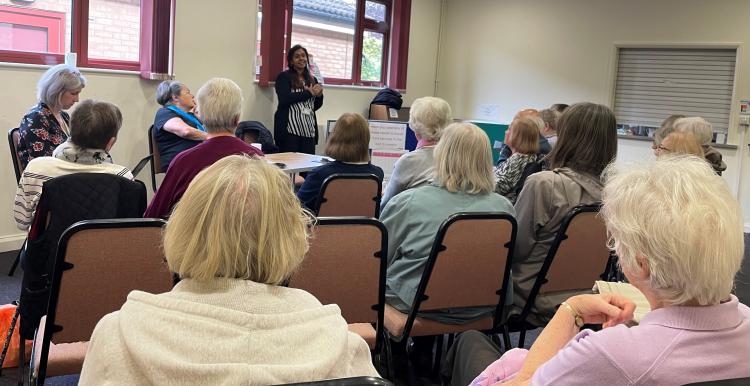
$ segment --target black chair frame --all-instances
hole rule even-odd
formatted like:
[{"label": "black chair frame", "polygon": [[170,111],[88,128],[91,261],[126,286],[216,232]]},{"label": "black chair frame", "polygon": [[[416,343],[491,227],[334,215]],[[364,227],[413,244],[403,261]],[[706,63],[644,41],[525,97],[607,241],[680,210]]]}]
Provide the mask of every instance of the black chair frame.
[{"label": "black chair frame", "polygon": [[[501,219],[509,221],[512,227],[510,241],[504,245],[509,250],[503,275],[503,287],[498,289],[496,293],[499,297],[493,318],[492,329],[485,332],[490,333],[498,329],[499,321],[503,313],[503,308],[506,302],[506,297],[510,284],[512,260],[517,232],[517,223],[514,217],[508,213],[488,212],[476,212],[472,213],[460,212],[452,215],[442,223],[439,228],[419,284],[401,336],[391,336],[386,329],[389,339],[385,348],[390,351],[390,339],[400,342],[409,337],[415,320],[418,315],[422,301],[429,299],[425,292],[438,257],[441,252],[447,249],[443,242],[447,231],[452,224],[464,220],[495,219]],[[433,371],[440,363],[440,357],[442,349],[442,339],[438,339]],[[448,343],[448,348],[453,340],[453,334],[450,335]]]},{"label": "black chair frame", "polygon": [[[509,344],[509,332],[520,332],[518,348],[523,348],[526,331],[540,327],[530,324],[526,320],[531,311],[531,307],[535,304],[536,299],[542,286],[548,282],[546,276],[553,262],[561,243],[568,238],[567,229],[574,218],[581,213],[599,212],[601,204],[597,204],[587,205],[583,204],[572,208],[562,221],[556,236],[549,250],[542,266],[537,276],[528,298],[520,314],[511,316],[504,326],[503,331],[505,342]],[[606,276],[606,272],[602,272],[602,278]]]},{"label": "black chair frame", "polygon": [[353,377],[351,378],[345,378],[317,381],[278,385],[276,386],[393,386],[393,383],[381,378],[371,377]]},{"label": "black chair frame", "polygon": [[76,222],[65,230],[60,238],[56,252],[50,292],[50,298],[42,343],[42,348],[39,366],[39,373],[36,379],[33,378],[34,359],[32,355],[30,364],[29,385],[43,385],[46,377],[47,360],[51,341],[53,334],[63,330],[64,326],[55,323],[55,319],[60,292],[61,279],[63,272],[74,268],[74,265],[65,261],[65,257],[68,243],[72,236],[81,231],[96,229],[112,229],[156,227],[161,228],[166,225],[166,221],[159,219],[148,219],[133,218],[129,219],[113,219],[87,220]]},{"label": "black chair frame", "polygon": [[156,168],[155,161],[153,156],[154,152],[154,147],[157,146],[154,142],[155,141],[154,132],[154,127],[155,126],[151,125],[148,130],[148,140],[150,160],[150,165],[151,177],[152,189],[155,193],[156,189]]},{"label": "black chair frame", "polygon": [[[316,226],[337,225],[367,225],[374,226],[379,229],[382,235],[380,249],[372,256],[380,260],[378,291],[378,304],[373,305],[372,309],[377,311],[376,342],[373,353],[380,355],[384,348],[385,333],[384,324],[385,296],[385,287],[387,267],[388,232],[384,224],[375,218],[361,217],[320,217],[316,219]],[[390,372],[392,368],[391,358],[389,350],[385,350],[386,357],[385,359],[386,371]]]},{"label": "black chair frame", "polygon": [[17,182],[18,183],[20,182],[21,174],[21,169],[19,161],[17,157],[17,150],[13,138],[14,133],[18,132],[20,128],[13,128],[9,130],[8,134],[9,148],[14,168],[14,170]]},{"label": "black chair frame", "polygon": [[336,173],[326,178],[323,182],[320,189],[317,202],[315,208],[315,213],[318,213],[322,204],[327,201],[324,196],[328,185],[333,181],[339,179],[369,179],[377,181],[378,185],[377,193],[372,199],[375,203],[375,211],[373,214],[373,218],[378,218],[380,213],[380,207],[382,192],[382,180],[374,174],[350,173]]},{"label": "black chair frame", "polygon": [[[8,138],[10,154],[12,159],[17,184],[20,183],[21,174],[21,169],[17,154],[17,149],[13,139],[13,135],[20,130],[18,127],[8,130]],[[8,276],[13,276],[18,265],[20,261],[20,256],[26,244],[25,240],[15,259],[9,271]]]}]

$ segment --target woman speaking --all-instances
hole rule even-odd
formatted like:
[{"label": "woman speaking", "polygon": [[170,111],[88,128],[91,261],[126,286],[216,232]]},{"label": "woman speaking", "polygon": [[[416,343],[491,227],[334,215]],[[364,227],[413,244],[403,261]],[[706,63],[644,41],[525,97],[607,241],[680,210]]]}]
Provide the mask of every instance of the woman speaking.
[{"label": "woman speaking", "polygon": [[308,66],[308,54],[306,49],[300,45],[295,45],[288,51],[287,58],[288,69],[277,76],[275,83],[275,88],[278,99],[278,105],[274,119],[274,137],[281,152],[298,152],[314,154],[318,138],[317,124],[315,112],[323,105],[323,88],[312,74]]}]

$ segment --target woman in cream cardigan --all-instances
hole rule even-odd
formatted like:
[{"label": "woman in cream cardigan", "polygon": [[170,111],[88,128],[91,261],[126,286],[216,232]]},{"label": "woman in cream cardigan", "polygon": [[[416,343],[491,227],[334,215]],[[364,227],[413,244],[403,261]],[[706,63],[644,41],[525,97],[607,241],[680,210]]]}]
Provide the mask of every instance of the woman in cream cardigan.
[{"label": "woman in cream cardigan", "polygon": [[197,175],[172,214],[164,235],[164,249],[168,265],[182,279],[169,293],[155,294],[133,291],[120,311],[105,316],[97,325],[91,339],[80,379],[81,385],[104,384],[249,384],[266,385],[356,376],[377,376],[366,341],[347,330],[347,324],[336,305],[324,305],[305,291],[280,286],[300,263],[307,250],[309,215],[301,207],[290,187],[288,178],[279,169],[263,160],[236,155],[223,158]]}]

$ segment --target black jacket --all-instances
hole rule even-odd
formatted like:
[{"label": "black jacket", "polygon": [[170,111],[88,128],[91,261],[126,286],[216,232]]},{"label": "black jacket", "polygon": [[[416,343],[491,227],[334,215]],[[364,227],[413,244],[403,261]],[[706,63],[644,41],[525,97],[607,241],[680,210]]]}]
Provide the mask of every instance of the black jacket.
[{"label": "black jacket", "polygon": [[[292,92],[292,86],[293,80],[297,75],[294,70],[287,70],[280,73],[277,77],[275,83],[275,89],[278,99],[278,106],[274,116],[274,136],[276,143],[282,143],[282,138],[289,134],[287,129],[288,123],[289,109],[292,104],[305,101],[311,98],[315,98],[314,103],[314,111],[317,111],[323,104],[323,94],[318,97],[314,97],[311,92],[305,90],[301,92]],[[315,135],[315,142],[318,143],[317,118],[313,111],[313,116],[315,119],[316,130]],[[313,84],[318,84],[317,80],[313,77]]]},{"label": "black jacket", "polygon": [[386,87],[378,91],[378,92],[370,104],[374,104],[385,105],[389,107],[397,110],[401,109],[403,101],[400,93],[390,88]]},{"label": "black jacket", "polygon": [[[38,327],[41,316],[46,313],[49,293],[51,275],[54,264],[58,240],[64,231],[71,225],[79,221],[92,219],[135,218],[142,217],[146,207],[146,189],[142,182],[104,173],[77,173],[54,178],[44,183],[42,193],[21,260],[21,265],[24,271],[20,300],[21,334],[25,339],[33,339],[34,330]],[[111,271],[103,274],[117,274]]]},{"label": "black jacket", "polygon": [[241,121],[235,131],[235,136],[244,140],[243,136],[246,133],[253,133],[257,138],[257,142],[261,143],[263,153],[268,154],[278,153],[279,151],[278,146],[274,143],[274,138],[269,130],[259,121]]}]

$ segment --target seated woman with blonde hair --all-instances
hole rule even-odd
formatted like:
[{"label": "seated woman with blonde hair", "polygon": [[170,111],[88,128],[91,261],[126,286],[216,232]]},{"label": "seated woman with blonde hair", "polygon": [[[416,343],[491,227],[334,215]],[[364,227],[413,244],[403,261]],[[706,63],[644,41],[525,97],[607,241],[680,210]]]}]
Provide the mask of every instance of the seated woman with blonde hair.
[{"label": "seated woman with blonde hair", "polygon": [[232,155],[221,159],[197,175],[172,214],[164,232],[164,250],[169,268],[182,279],[169,293],[153,294],[137,291],[131,292],[121,310],[105,316],[97,325],[90,341],[80,380],[81,385],[120,384],[241,384],[266,385],[358,376],[378,376],[371,361],[369,348],[362,338],[349,331],[337,305],[323,305],[308,292],[281,286],[301,262],[308,248],[308,227],[312,218],[301,207],[291,189],[288,178],[281,170],[261,159]]},{"label": "seated woman with blonde hair", "polygon": [[495,192],[504,196],[509,199],[514,204],[519,191],[518,186],[524,171],[528,165],[538,161],[540,157],[538,154],[540,148],[538,140],[539,133],[544,127],[544,122],[541,118],[533,116],[528,116],[515,119],[506,132],[505,137],[505,142],[511,150],[512,154],[506,161],[495,168]]},{"label": "seated woman with blonde hair", "polygon": [[[454,123],[446,128],[440,141],[435,149],[435,181],[429,185],[407,190],[394,197],[384,209],[380,217],[388,231],[388,261],[386,285],[386,302],[401,312],[408,312],[411,307],[437,232],[441,224],[452,215],[459,212],[501,212],[516,215],[512,205],[506,198],[493,192],[494,185],[492,177],[492,157],[487,135],[478,126],[468,123]],[[495,309],[469,308],[460,310],[432,311],[419,314],[420,316],[444,323],[461,324],[485,317]]]},{"label": "seated woman with blonde hair", "polygon": [[[681,385],[718,380],[750,377],[750,308],[740,303],[732,292],[744,251],[743,219],[739,204],[723,181],[706,162],[694,156],[666,156],[647,166],[628,165],[610,169],[602,196],[603,202],[602,215],[611,237],[610,244],[619,257],[622,269],[629,282],[645,295],[651,310],[634,326],[622,324],[632,319],[635,306],[632,301],[619,295],[576,295],[563,302],[529,351],[518,349],[510,350],[472,381],[481,368],[492,362],[485,360],[500,351],[480,333],[464,333],[457,341],[452,370],[452,385],[492,385],[500,383],[511,385]],[[596,332],[581,327],[585,324],[603,324],[603,330]]]},{"label": "seated woman with blonde hair", "polygon": [[681,154],[694,155],[702,158],[705,156],[702,148],[692,133],[684,132],[672,132],[663,139],[656,149],[656,155],[659,157],[670,154]]}]

